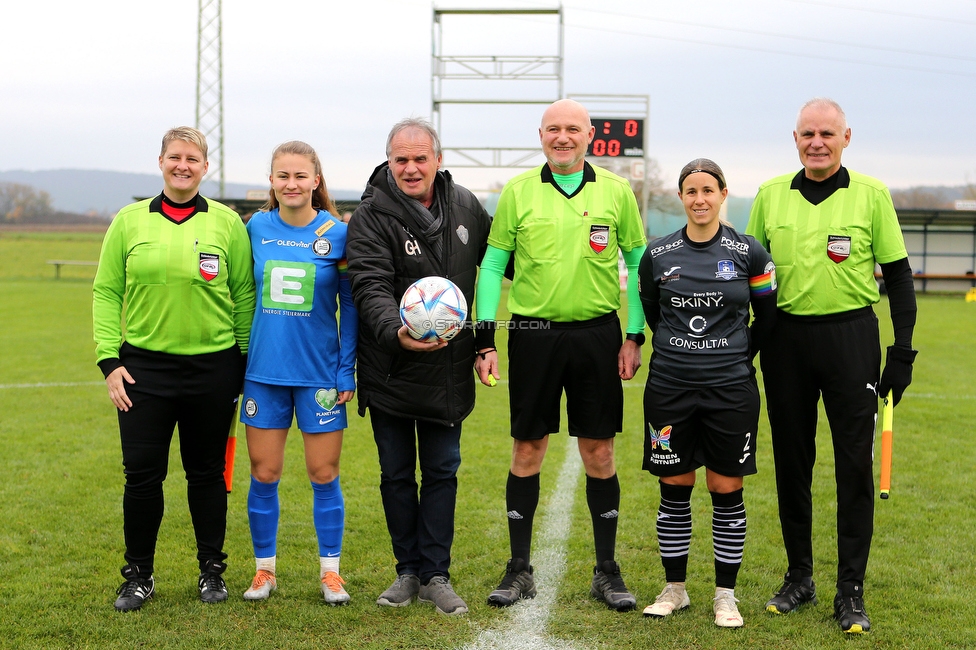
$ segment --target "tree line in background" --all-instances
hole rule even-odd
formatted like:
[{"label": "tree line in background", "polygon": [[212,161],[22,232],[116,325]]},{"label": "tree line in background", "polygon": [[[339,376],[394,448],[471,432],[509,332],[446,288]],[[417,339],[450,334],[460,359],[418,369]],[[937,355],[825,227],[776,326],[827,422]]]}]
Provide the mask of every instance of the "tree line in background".
[{"label": "tree line in background", "polygon": [[[52,198],[48,192],[23,183],[0,182],[0,224],[17,225],[44,224],[83,224],[104,223],[106,215],[77,213],[58,210],[52,205]],[[918,187],[890,190],[895,208],[912,209],[953,209],[955,200],[960,199],[976,200],[976,183],[971,182],[962,187]],[[647,167],[644,180],[633,183],[635,192],[640,197],[643,183],[648,183],[650,209],[661,213],[683,215],[683,208],[674,191],[664,186],[662,174],[657,162],[652,159]]]},{"label": "tree line in background", "polygon": [[38,218],[48,216],[54,212],[51,203],[50,195],[44,191],[37,191],[32,186],[15,183],[0,183],[0,213],[6,221],[16,223],[32,221]]},{"label": "tree line in background", "polygon": [[653,159],[648,159],[645,168],[644,180],[633,183],[635,192],[639,198],[643,191],[643,184],[647,183],[649,192],[648,197],[648,210],[657,211],[665,214],[684,215],[684,208],[682,202],[677,196],[676,188],[665,187],[660,167],[657,161]]},{"label": "tree line in background", "polygon": [[[940,209],[951,210],[955,209],[955,201],[959,199],[976,200],[976,183],[969,181],[966,185],[953,187],[927,187],[921,186],[904,189],[891,189],[890,193],[895,207],[901,209]],[[646,167],[644,180],[632,182],[635,193],[640,197],[645,183],[649,184],[648,209],[652,212],[683,216],[684,208],[675,191],[669,186],[665,187],[660,167],[655,159],[650,159]]]},{"label": "tree line in background", "polygon": [[969,200],[976,200],[976,184],[969,183],[961,188],[923,187],[916,187],[905,189],[894,189],[890,191],[895,208],[910,209],[954,209],[956,200],[960,199]]},{"label": "tree line in background", "polygon": [[0,224],[17,225],[42,224],[85,224],[105,222],[105,218],[99,215],[89,215],[60,211],[53,207],[50,194],[43,190],[39,190],[29,185],[17,183],[0,182]]}]

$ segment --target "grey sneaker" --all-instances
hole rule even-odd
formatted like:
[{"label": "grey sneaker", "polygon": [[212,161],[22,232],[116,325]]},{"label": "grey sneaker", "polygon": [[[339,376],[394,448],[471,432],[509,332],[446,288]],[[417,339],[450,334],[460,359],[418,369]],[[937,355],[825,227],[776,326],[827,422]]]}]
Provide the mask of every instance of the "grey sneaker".
[{"label": "grey sneaker", "polygon": [[468,609],[466,604],[454,591],[447,577],[440,575],[434,575],[427,584],[420,587],[419,596],[419,601],[433,603],[439,613],[447,615],[458,615],[467,613]]},{"label": "grey sneaker", "polygon": [[401,607],[409,605],[418,594],[421,585],[418,576],[411,574],[402,574],[397,577],[390,587],[383,592],[376,601],[378,606]]},{"label": "grey sneaker", "polygon": [[529,566],[523,558],[513,558],[507,562],[506,573],[498,587],[488,596],[487,603],[492,606],[499,607],[505,607],[510,606],[522,598],[530,599],[537,595],[533,574],[533,567]]},{"label": "grey sneaker", "polygon": [[614,560],[606,560],[595,568],[591,588],[591,595],[595,598],[602,601],[611,609],[622,612],[633,610],[636,606],[636,599],[627,589],[621,577],[619,565]]}]

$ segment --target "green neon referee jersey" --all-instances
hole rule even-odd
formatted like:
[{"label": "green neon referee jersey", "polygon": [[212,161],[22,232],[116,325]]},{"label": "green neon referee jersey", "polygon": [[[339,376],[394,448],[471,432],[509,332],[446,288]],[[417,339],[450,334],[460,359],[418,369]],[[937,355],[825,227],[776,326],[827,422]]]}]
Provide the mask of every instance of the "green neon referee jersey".
[{"label": "green neon referee jersey", "polygon": [[778,307],[791,314],[803,316],[832,314],[858,309],[878,302],[880,298],[874,275],[875,263],[884,264],[908,257],[903,237],[887,187],[877,179],[847,170],[850,180],[846,187],[842,185],[825,200],[817,205],[810,203],[799,191],[802,169],[799,174],[789,174],[774,178],[761,185],[752,207],[746,233],[756,238],[770,253],[776,266]]},{"label": "green neon referee jersey", "polygon": [[514,314],[560,322],[588,320],[620,309],[618,250],[628,251],[647,243],[634,192],[625,179],[587,163],[584,167],[583,182],[572,195],[566,195],[556,184],[547,164],[523,173],[510,180],[502,190],[487,243],[501,250],[514,251],[515,273],[508,299],[509,310]]},{"label": "green neon referee jersey", "polygon": [[141,349],[183,355],[197,355],[225,350],[237,343],[245,354],[255,305],[255,294],[249,238],[241,218],[225,205],[201,197],[197,199],[196,214],[178,224],[161,213],[161,195],[125,207],[115,217],[104,238],[93,289],[93,320],[97,362],[118,357],[123,337],[123,314],[125,327],[124,340]]}]

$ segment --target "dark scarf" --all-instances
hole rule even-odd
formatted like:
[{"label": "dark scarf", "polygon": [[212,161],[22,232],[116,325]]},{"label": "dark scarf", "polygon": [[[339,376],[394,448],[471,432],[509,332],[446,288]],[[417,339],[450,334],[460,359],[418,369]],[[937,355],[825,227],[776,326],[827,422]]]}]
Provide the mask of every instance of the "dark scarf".
[{"label": "dark scarf", "polygon": [[441,259],[443,252],[443,242],[439,235],[445,224],[444,211],[438,198],[439,194],[443,194],[445,185],[439,173],[435,178],[435,190],[432,203],[429,209],[417,200],[406,195],[398,186],[390,168],[387,167],[387,180],[393,194],[392,198],[400,205],[407,214],[412,215],[415,220],[424,229],[420,232],[430,244],[436,257]]}]

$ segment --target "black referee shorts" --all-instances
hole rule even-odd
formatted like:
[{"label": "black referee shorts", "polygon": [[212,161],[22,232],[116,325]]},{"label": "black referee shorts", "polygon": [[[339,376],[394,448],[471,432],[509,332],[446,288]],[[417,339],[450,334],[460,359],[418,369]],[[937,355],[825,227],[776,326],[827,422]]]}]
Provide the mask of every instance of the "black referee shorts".
[{"label": "black referee shorts", "polygon": [[613,438],[622,428],[623,394],[617,366],[617,359],[622,343],[620,324],[616,311],[594,319],[575,322],[557,322],[513,316],[515,327],[509,332],[509,383],[512,437],[519,440],[537,440],[559,431],[561,394],[565,388],[570,436],[599,439]]},{"label": "black referee shorts", "polygon": [[656,476],[675,476],[691,472],[702,466],[724,476],[744,476],[756,473],[756,433],[759,421],[760,399],[755,378],[730,386],[691,388],[662,388],[648,384],[644,393],[645,435],[643,468]]}]

